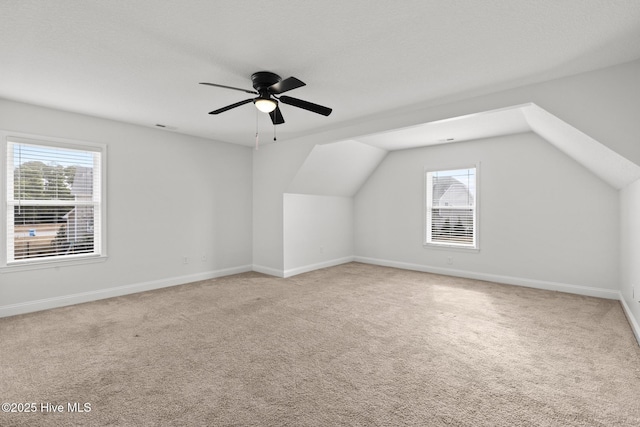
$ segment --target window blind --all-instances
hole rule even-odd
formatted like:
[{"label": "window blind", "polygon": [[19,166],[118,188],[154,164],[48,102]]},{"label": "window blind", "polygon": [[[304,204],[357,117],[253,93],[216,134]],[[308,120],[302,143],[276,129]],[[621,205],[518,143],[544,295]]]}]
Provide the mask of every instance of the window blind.
[{"label": "window blind", "polygon": [[426,178],[427,184],[427,190],[426,199],[427,203],[426,234],[426,243],[431,244],[471,247],[475,248],[477,244],[476,234],[476,167],[464,169],[433,171],[427,172]]},{"label": "window blind", "polygon": [[101,151],[91,147],[73,148],[45,143],[26,142],[16,139],[8,139],[7,144],[6,190],[7,198],[7,263],[27,262],[44,258],[50,260],[100,254],[101,242]]}]

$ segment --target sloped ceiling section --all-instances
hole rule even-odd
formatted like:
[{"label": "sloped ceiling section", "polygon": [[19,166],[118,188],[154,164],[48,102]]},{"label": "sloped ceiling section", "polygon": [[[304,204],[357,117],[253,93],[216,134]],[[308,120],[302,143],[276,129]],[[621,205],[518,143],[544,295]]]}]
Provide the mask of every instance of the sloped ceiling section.
[{"label": "sloped ceiling section", "polygon": [[608,184],[617,189],[621,189],[634,182],[640,178],[640,167],[626,158],[613,151],[603,144],[590,137],[537,105],[532,104],[522,108],[523,113],[532,131],[555,146],[581,164]]},{"label": "sloped ceiling section", "polygon": [[472,114],[435,121],[398,129],[391,130],[357,138],[358,141],[389,151],[408,149],[453,142],[457,142],[527,132],[531,129],[523,113],[524,109],[531,104],[521,106],[511,107]]},{"label": "sloped ceiling section", "polygon": [[357,192],[389,151],[422,147],[532,131],[568,155],[614,188],[621,189],[640,179],[640,167],[537,105],[530,103],[452,118],[360,137],[356,139],[315,146],[297,173],[287,190],[291,193],[352,197]]},{"label": "sloped ceiling section", "polygon": [[388,151],[352,140],[347,140],[328,144],[316,145],[311,151],[287,189],[288,193],[308,194],[315,195],[352,197],[364,183],[386,155]]}]

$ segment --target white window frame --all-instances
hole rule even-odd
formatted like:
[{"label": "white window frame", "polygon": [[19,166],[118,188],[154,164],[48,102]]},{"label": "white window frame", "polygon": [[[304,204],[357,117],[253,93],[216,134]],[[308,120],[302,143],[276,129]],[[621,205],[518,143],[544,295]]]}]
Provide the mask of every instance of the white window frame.
[{"label": "white window frame", "polygon": [[[423,217],[424,221],[423,240],[423,247],[430,248],[457,249],[469,251],[479,251],[480,247],[479,242],[479,222],[480,200],[480,162],[472,164],[455,165],[450,167],[424,168],[424,189],[423,193],[424,197],[424,210]],[[432,211],[432,183],[430,174],[441,171],[475,169],[475,193],[473,211],[473,244],[466,244],[451,242],[441,242],[433,241],[431,237],[431,229],[432,223],[431,219]]]},{"label": "white window frame", "polygon": [[[0,130],[0,234],[0,273],[21,270],[27,270],[58,267],[64,265],[82,264],[105,261],[107,257],[107,163],[107,145],[105,144],[50,137]],[[15,260],[10,260],[9,247],[9,228],[13,220],[13,214],[9,211],[8,186],[13,183],[13,176],[9,177],[8,168],[9,154],[8,150],[9,142],[95,152],[100,153],[99,167],[100,175],[100,188],[98,200],[93,201],[92,205],[97,207],[94,218],[96,233],[94,237],[94,253],[65,255]]]}]

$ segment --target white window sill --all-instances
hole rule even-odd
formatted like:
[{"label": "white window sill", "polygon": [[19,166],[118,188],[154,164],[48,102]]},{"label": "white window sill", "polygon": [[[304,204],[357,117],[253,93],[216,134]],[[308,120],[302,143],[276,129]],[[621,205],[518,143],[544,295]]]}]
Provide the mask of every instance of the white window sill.
[{"label": "white window sill", "polygon": [[480,247],[475,247],[455,245],[442,244],[428,243],[423,243],[423,247],[426,249],[450,250],[469,252],[480,252]]},{"label": "white window sill", "polygon": [[51,260],[42,260],[35,261],[31,260],[22,262],[16,262],[0,267],[0,273],[9,273],[19,271],[25,271],[43,269],[63,267],[88,264],[105,262],[109,258],[105,255],[95,255],[91,256],[83,256],[75,258]]}]

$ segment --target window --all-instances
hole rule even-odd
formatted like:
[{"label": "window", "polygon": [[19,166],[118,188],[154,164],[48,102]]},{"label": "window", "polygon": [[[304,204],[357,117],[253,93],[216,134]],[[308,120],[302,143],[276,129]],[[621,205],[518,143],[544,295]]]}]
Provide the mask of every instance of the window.
[{"label": "window", "polygon": [[77,259],[105,255],[103,232],[104,228],[103,177],[105,147],[101,145],[86,145],[6,137],[5,213],[6,246],[4,250],[7,266]]},{"label": "window", "polygon": [[432,245],[478,249],[477,234],[477,184],[476,173],[477,167],[451,170],[426,171],[426,244]]}]

